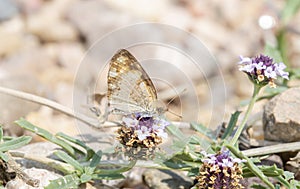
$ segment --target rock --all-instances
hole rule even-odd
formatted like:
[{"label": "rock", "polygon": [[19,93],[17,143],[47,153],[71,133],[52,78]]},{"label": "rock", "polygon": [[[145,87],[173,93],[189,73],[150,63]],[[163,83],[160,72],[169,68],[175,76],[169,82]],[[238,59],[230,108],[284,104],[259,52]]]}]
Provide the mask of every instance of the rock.
[{"label": "rock", "polygon": [[18,13],[18,9],[14,1],[10,0],[1,0],[0,3],[0,21],[3,21],[9,19]]},{"label": "rock", "polygon": [[60,177],[59,175],[50,171],[43,169],[31,168],[29,169],[24,169],[23,171],[31,177],[31,178],[40,180],[39,181],[39,187],[33,187],[28,185],[22,180],[18,178],[15,179],[8,182],[6,186],[7,189],[42,189],[50,183],[50,180],[54,180]]},{"label": "rock", "polygon": [[[78,35],[77,30],[68,21],[64,19],[64,14],[66,9],[70,3],[70,0],[65,0],[63,1],[57,0],[53,1],[48,1],[39,11],[34,14],[30,14],[27,21],[27,27],[29,32],[33,34],[38,36],[42,41],[50,42],[55,41],[73,41],[77,39]],[[55,14],[52,13],[55,12]]]},{"label": "rock", "polygon": [[300,180],[300,152],[298,152],[296,156],[290,159],[290,161],[288,161],[285,167],[286,169],[287,170],[294,173],[295,175],[295,179]]},{"label": "rock", "polygon": [[269,158],[263,159],[261,161],[262,165],[273,166],[274,164],[279,168],[283,168],[283,163],[281,157],[278,155],[272,155],[268,157]]},{"label": "rock", "polygon": [[[19,152],[32,155],[42,156],[47,157],[51,157],[54,151],[55,151],[61,148],[57,145],[50,142],[37,142],[35,143],[29,144],[20,148],[17,150],[15,151]],[[21,158],[16,161],[22,165],[22,167],[29,168],[33,168],[46,169],[53,172],[56,170],[42,163],[40,163],[36,161],[24,159]]]},{"label": "rock", "polygon": [[36,12],[43,6],[44,0],[14,0],[18,5],[18,6],[22,13],[25,13],[23,14],[28,15]]},{"label": "rock", "polygon": [[178,172],[169,171],[152,169],[149,169],[143,173],[143,178],[146,185],[148,186],[152,189],[174,189],[172,188],[181,189],[186,189],[190,188],[193,184],[193,181],[189,178],[185,176]]},{"label": "rock", "polygon": [[[1,98],[0,105],[1,107],[5,107],[0,110],[0,118],[1,122],[4,126],[4,130],[6,134],[13,136],[20,136],[24,134],[24,132],[22,128],[13,124],[14,121],[20,119],[18,118],[23,117],[29,112],[38,109],[39,105],[34,103],[5,94],[0,93],[0,100]],[[0,79],[0,86],[18,90],[35,94],[39,93],[38,92],[38,87],[34,88],[31,86],[39,86],[39,84],[34,78],[30,77],[18,77],[8,77],[4,79]]]},{"label": "rock", "polygon": [[299,115],[300,109],[300,88],[291,88],[278,95],[269,101],[266,105],[264,109],[263,117],[264,135],[266,140],[270,140],[282,142],[292,142],[300,140],[300,119]]},{"label": "rock", "polygon": [[16,52],[24,46],[25,44],[26,38],[25,40],[23,32],[24,28],[24,24],[20,17],[16,17],[18,18],[11,19],[5,22],[1,23],[0,28],[0,42],[1,40],[0,47],[0,56],[8,56]]},{"label": "rock", "polygon": [[[78,1],[72,4],[69,9],[67,13],[67,17],[76,28],[78,28],[81,33],[88,43],[88,45],[92,45],[100,39],[105,35],[110,33],[114,30],[119,28],[123,26],[127,26],[130,23],[135,23],[142,20],[138,19],[122,10],[112,9],[106,2],[102,1],[94,0],[89,1]],[[130,39],[130,36],[125,37]],[[109,46],[114,44],[111,44],[107,47],[110,48]],[[118,44],[118,41],[114,42]]]},{"label": "rock", "polygon": [[[28,121],[37,126],[44,129],[53,134],[55,134],[59,132],[62,132],[68,135],[73,136],[80,134],[73,118],[67,116],[62,114],[58,114],[54,112],[54,110],[47,107],[42,106],[38,111],[35,111],[31,112],[25,117]],[[32,132],[26,131],[26,134],[36,136]],[[35,137],[34,139],[38,141],[41,141],[40,137]]]}]

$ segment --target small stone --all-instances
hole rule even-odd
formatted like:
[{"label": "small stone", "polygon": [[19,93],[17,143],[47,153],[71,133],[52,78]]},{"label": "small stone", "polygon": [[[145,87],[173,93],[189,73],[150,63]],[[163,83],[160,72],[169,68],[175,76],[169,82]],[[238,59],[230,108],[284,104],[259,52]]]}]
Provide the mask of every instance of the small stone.
[{"label": "small stone", "polygon": [[6,186],[7,189],[42,189],[50,183],[50,180],[54,180],[60,177],[58,174],[54,173],[44,169],[31,168],[29,169],[25,169],[24,172],[32,178],[35,179],[39,180],[39,185],[38,187],[34,187],[27,185],[24,181],[19,178],[17,178],[8,182]]},{"label": "small stone", "polygon": [[272,155],[267,158],[262,160],[261,159],[261,163],[264,165],[273,166],[274,164],[279,168],[283,168],[283,162],[280,156],[278,155]]},{"label": "small stone", "polygon": [[9,19],[18,13],[18,9],[15,3],[13,2],[15,1],[9,0],[1,0],[0,3],[0,21],[3,21]]},{"label": "small stone", "polygon": [[[128,25],[128,23],[134,23],[142,20],[138,19],[132,15],[125,12],[124,10],[114,9],[107,3],[105,1],[91,0],[89,1],[75,1],[69,9],[66,16],[69,21],[80,31],[82,36],[87,40],[88,45],[95,45],[96,42],[104,36],[108,34],[115,29],[117,29],[121,26]],[[138,36],[126,36],[126,39],[124,37],[123,40],[129,39],[132,37],[140,37]],[[110,49],[116,44],[107,44]],[[113,43],[119,43],[118,39],[117,41]],[[133,3],[129,4],[132,5]]]},{"label": "small stone", "polygon": [[11,19],[0,24],[0,42],[1,40],[0,47],[0,56],[9,56],[13,54],[22,48],[26,43],[27,42],[23,33],[24,28],[24,24],[21,18],[20,17],[16,17],[13,19]]},{"label": "small stone", "polygon": [[185,189],[189,188],[193,185],[193,181],[189,178],[185,176],[178,172],[169,171],[165,171],[153,169],[148,169],[150,170],[146,170],[143,174],[144,181],[146,185],[150,187],[152,189],[174,189],[172,188],[181,189]]},{"label": "small stone", "polygon": [[[33,34],[38,36],[42,41],[50,42],[57,41],[73,41],[77,39],[78,35],[77,30],[68,21],[64,19],[64,13],[70,2],[69,0],[65,1],[60,1],[56,0],[54,1],[50,1],[45,4],[42,9],[34,14],[29,15],[27,22],[27,27],[29,31]],[[55,12],[55,14],[52,13]]]},{"label": "small stone", "polygon": [[278,95],[269,101],[266,105],[264,109],[263,117],[264,135],[266,140],[269,140],[283,142],[292,142],[300,140],[300,119],[299,115],[300,109],[300,88],[291,88]]},{"label": "small stone", "polygon": [[300,152],[298,152],[296,156],[292,158],[290,158],[290,161],[288,161],[285,167],[286,169],[287,170],[294,173],[295,175],[295,179],[300,180]]}]

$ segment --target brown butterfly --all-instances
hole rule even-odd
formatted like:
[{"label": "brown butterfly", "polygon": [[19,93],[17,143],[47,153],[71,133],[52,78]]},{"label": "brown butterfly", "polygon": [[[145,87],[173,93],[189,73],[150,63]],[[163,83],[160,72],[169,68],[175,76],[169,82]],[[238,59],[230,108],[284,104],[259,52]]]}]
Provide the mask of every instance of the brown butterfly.
[{"label": "brown butterfly", "polygon": [[114,114],[120,114],[125,115],[135,113],[146,113],[160,115],[165,111],[165,108],[158,103],[156,90],[150,78],[135,57],[131,53],[124,49],[120,49],[111,59],[110,64],[108,75],[108,90],[107,94],[109,111]]}]

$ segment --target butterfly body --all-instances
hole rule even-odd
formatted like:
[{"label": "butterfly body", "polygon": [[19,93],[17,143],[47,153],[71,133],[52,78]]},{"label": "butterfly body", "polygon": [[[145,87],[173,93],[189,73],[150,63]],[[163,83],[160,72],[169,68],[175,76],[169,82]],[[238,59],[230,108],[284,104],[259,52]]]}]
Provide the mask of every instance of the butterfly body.
[{"label": "butterfly body", "polygon": [[108,90],[107,94],[109,111],[109,113],[126,115],[134,113],[143,113],[153,115],[160,115],[164,112],[164,108],[162,106],[158,105],[157,94],[156,90],[150,78],[135,57],[125,49],[121,49],[113,56],[111,60],[108,75]]}]

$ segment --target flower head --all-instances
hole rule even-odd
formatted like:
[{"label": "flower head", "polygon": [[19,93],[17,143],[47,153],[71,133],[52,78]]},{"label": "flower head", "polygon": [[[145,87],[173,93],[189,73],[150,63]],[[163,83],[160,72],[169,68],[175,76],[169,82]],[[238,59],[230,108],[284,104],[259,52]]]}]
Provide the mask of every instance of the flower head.
[{"label": "flower head", "polygon": [[281,77],[288,80],[289,78],[289,73],[284,71],[286,67],[284,63],[280,62],[281,63],[275,63],[271,57],[262,54],[253,58],[252,58],[240,56],[240,61],[238,62],[239,66],[239,70],[245,72],[251,79],[254,83],[262,85],[265,85],[269,83],[271,87],[276,87],[275,83],[273,82],[278,78],[276,77]]},{"label": "flower head", "polygon": [[216,154],[204,154],[206,158],[203,160],[203,164],[199,171],[199,176],[196,177],[197,181],[198,181],[194,188],[233,188],[237,189],[244,188],[240,182],[242,178],[242,170],[239,164],[242,160],[235,158],[230,157],[229,151],[224,149]]},{"label": "flower head", "polygon": [[156,146],[162,142],[162,138],[167,138],[168,135],[165,131],[165,129],[170,123],[164,119],[155,115],[155,116],[145,113],[133,113],[135,114],[130,114],[123,117],[122,122],[123,120],[123,126],[119,129],[118,134],[119,134],[118,138],[122,144],[127,146],[132,147],[151,148]]}]

